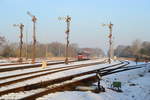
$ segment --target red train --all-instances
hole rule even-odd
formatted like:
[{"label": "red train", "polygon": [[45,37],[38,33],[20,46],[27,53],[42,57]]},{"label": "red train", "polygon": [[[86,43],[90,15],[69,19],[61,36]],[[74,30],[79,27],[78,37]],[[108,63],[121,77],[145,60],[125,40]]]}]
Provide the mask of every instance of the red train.
[{"label": "red train", "polygon": [[90,54],[86,52],[81,52],[79,53],[78,54],[77,59],[79,60],[77,61],[87,60],[91,59],[89,57]]}]

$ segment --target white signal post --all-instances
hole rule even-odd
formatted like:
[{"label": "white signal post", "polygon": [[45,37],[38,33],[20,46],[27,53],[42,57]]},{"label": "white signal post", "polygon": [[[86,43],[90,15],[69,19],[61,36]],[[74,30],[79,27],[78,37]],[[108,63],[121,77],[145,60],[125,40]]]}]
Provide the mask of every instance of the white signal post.
[{"label": "white signal post", "polygon": [[19,63],[23,62],[22,61],[22,49],[23,39],[22,41],[23,35],[23,29],[24,25],[22,23],[20,24],[13,24],[14,27],[19,27],[20,31],[20,45],[19,58]]},{"label": "white signal post", "polygon": [[32,18],[33,26],[33,45],[32,54],[33,52],[32,57],[32,62],[34,65],[35,61],[35,57],[36,43],[36,35],[35,28],[35,24],[37,20],[37,18],[29,12],[26,13]]},{"label": "white signal post", "polygon": [[110,21],[110,24],[102,24],[102,26],[108,26],[110,32],[109,33],[109,37],[108,35],[109,41],[109,49],[108,58],[109,56],[108,60],[109,64],[111,63],[112,51],[112,27],[113,25]]},{"label": "white signal post", "polygon": [[69,16],[65,16],[67,17],[60,17],[57,19],[61,20],[65,20],[65,21],[67,24],[67,28],[65,32],[67,36],[66,41],[67,42],[66,45],[66,53],[65,64],[68,64],[69,63],[68,58],[68,53],[69,41],[69,37],[70,27],[71,17]]}]

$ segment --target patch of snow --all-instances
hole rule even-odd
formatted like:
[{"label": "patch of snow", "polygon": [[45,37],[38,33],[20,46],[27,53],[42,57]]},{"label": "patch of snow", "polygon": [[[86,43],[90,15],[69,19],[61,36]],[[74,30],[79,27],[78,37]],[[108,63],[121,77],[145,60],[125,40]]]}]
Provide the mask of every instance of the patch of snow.
[{"label": "patch of snow", "polygon": [[[98,65],[86,67],[76,69],[66,70],[68,71],[63,71],[47,75],[39,77],[32,79],[31,79],[24,81],[12,84],[12,85],[0,87],[0,91],[1,91],[5,90],[9,88],[9,89],[12,88],[22,86],[23,86],[33,83],[31,84],[36,83],[43,81],[50,80],[63,77],[76,74],[81,73],[92,70],[103,67],[108,65],[110,64],[101,64],[99,65]],[[98,62],[99,62],[99,60],[93,61],[95,60],[88,62],[85,63]],[[59,67],[61,66],[58,65],[54,65]],[[14,78],[12,79],[10,80],[12,80],[16,79]],[[70,64],[73,65],[77,65],[75,64]],[[10,79],[7,80],[6,81],[10,81],[8,80]],[[4,81],[2,82],[5,82],[5,79]],[[46,72],[41,72],[44,73]],[[82,63],[81,61],[80,63]],[[116,63],[118,63],[117,61]],[[69,66],[68,64],[67,66]],[[22,76],[21,77],[22,79]]]},{"label": "patch of snow", "polygon": [[[146,66],[145,68],[141,68],[127,71],[114,74],[113,74],[103,77],[103,81],[101,82],[104,87],[106,87],[106,92],[100,93],[93,93],[89,91],[85,92],[75,91],[68,91],[53,93],[49,94],[38,99],[39,100],[74,100],[150,100],[150,73],[147,71],[150,70],[150,65],[144,66]],[[114,80],[121,81],[122,83],[122,88],[123,92],[121,93],[119,93],[109,89],[107,89],[108,86],[109,88],[111,84]],[[130,84],[135,84],[135,86],[131,86]],[[144,76],[139,76],[142,75]]]}]

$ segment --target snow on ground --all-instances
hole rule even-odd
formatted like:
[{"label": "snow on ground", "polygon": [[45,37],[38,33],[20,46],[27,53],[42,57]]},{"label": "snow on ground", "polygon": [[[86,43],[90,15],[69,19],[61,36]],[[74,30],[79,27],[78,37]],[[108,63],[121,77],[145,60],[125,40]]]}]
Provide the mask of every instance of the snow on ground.
[{"label": "snow on ground", "polygon": [[0,65],[7,64],[12,64],[11,61],[6,60],[4,59],[0,59]]},{"label": "snow on ground", "polygon": [[[104,67],[109,65],[113,65],[119,63],[119,61],[115,61],[117,62],[113,62],[112,64],[105,63],[107,64],[101,64],[87,67],[83,68],[74,69],[66,71],[64,71],[48,75],[39,77],[31,80],[28,80],[14,84],[8,86],[4,86],[0,88],[0,92],[1,91],[5,90],[9,88],[9,89],[12,88],[22,86],[26,85],[25,86],[32,83],[32,84],[35,83],[43,81],[50,80],[66,76],[71,75],[77,74],[92,70]],[[11,96],[11,94],[2,96],[1,98],[9,97],[7,98],[12,97],[13,94],[14,96],[14,92]],[[97,61],[92,60],[94,61],[90,61],[90,63],[93,62],[98,62],[101,60],[95,60]],[[23,95],[26,95],[31,94],[32,92],[32,91],[30,92]],[[79,62],[82,63],[86,63],[84,62]],[[72,63],[71,65],[73,65]]]},{"label": "snow on ground", "polygon": [[[7,64],[13,64],[17,63],[18,58],[14,58],[12,59],[0,59],[0,65]],[[31,63],[31,60],[33,59],[29,59],[25,61],[22,62],[25,63]],[[36,59],[36,63],[39,63],[43,61],[43,59]],[[51,62],[51,61],[53,62],[56,61],[54,62],[59,61],[63,61],[61,60],[47,60],[45,61]]]},{"label": "snow on ground", "polygon": [[[114,80],[115,79],[122,82],[122,87],[123,93],[118,93],[107,88],[105,93],[98,93],[100,94],[93,93],[89,91],[85,92],[73,91],[69,91],[53,93],[43,97],[39,98],[39,100],[149,100],[150,96],[150,84],[149,86],[150,78],[150,73],[146,73],[145,69],[146,70],[148,70],[148,65],[147,68],[142,68],[119,73],[110,75],[103,77],[103,79],[102,83],[105,88],[110,87],[110,85]],[[20,82],[10,86],[1,87],[0,90],[1,91],[10,88],[12,88],[29,84],[30,83],[34,83],[57,78],[69,75],[85,72],[91,70],[108,66],[111,64],[106,63],[108,64],[103,64],[91,66],[86,68],[81,68],[65,71],[60,72],[44,76],[36,78],[32,80],[29,80],[24,82]],[[66,66],[82,64],[96,62],[101,61],[99,60],[89,60],[91,61],[75,62],[71,63],[68,65],[62,64],[49,66],[45,69],[53,68],[57,68]],[[2,96],[1,98],[9,98],[10,96],[14,97],[16,94],[19,95],[29,95],[30,93],[34,93],[38,92],[38,90],[35,90],[28,92],[14,93],[7,95]],[[10,73],[19,73],[16,71],[11,71],[8,73],[0,73],[0,75],[4,76],[11,75]],[[32,71],[43,70],[40,68],[31,68],[30,71]],[[20,74],[22,72],[29,72],[29,70],[25,69],[26,70],[20,70]],[[130,66],[134,65],[137,63],[130,61]],[[114,64],[119,63],[119,61],[118,61],[114,62],[111,63]],[[137,84],[134,86],[130,86],[130,84],[134,84],[132,83]],[[140,77],[140,75],[145,75],[142,77]],[[44,89],[39,89],[39,92],[40,91]],[[138,64],[142,64],[144,63],[140,63]]]},{"label": "snow on ground", "polygon": [[[52,80],[58,78],[64,77],[67,76],[81,73],[92,70],[104,67],[104,66],[108,66],[110,64],[101,64],[99,65],[91,66],[83,68],[74,69],[65,71],[58,72],[56,73],[43,76],[28,80],[17,83],[12,85],[0,87],[0,91],[7,90],[5,89],[12,88],[22,86],[32,83],[32,84],[35,83],[48,80]],[[116,62],[117,63],[112,63],[114,64],[118,63]],[[4,79],[3,83],[5,81]],[[6,81],[8,81],[7,79]]]},{"label": "snow on ground", "polygon": [[[150,100],[150,72],[147,71],[150,70],[150,65],[147,65],[145,68],[141,68],[128,71],[118,73],[110,75],[103,77],[102,85],[106,88],[106,92],[100,93],[93,93],[89,91],[85,92],[73,91],[69,91],[53,93],[50,94],[40,98],[37,100]],[[114,80],[121,81],[122,83],[122,93],[116,92],[112,90],[108,89],[109,88],[111,84]],[[135,86],[132,85],[135,84]],[[133,64],[132,62],[131,65]],[[95,84],[97,84],[96,82]]]},{"label": "snow on ground", "polygon": [[[40,62],[33,64],[24,64],[12,65],[4,66],[0,66],[0,69],[6,68],[10,68],[11,66],[11,68],[16,67],[22,67],[26,66],[27,67],[33,65],[40,65],[42,63]],[[62,62],[64,61],[62,61],[50,61],[52,62],[48,62],[48,64],[55,63],[59,62],[57,63]]]},{"label": "snow on ground", "polygon": [[[104,59],[98,59],[96,60],[89,60],[85,61],[73,62],[69,63],[68,65],[64,64],[50,65],[48,66],[44,69],[43,69],[41,65],[41,67],[26,69],[16,70],[13,71],[3,72],[0,73],[0,77],[8,76],[16,74],[21,74],[29,72],[37,71],[41,70],[56,68],[65,67],[70,66],[82,64],[92,63],[97,62],[104,61]],[[17,65],[13,66],[15,65],[6,66],[9,68],[16,67],[16,66],[20,67],[23,66],[27,66],[23,64],[24,65]]]},{"label": "snow on ground", "polygon": [[23,98],[32,94],[38,93],[44,91],[48,89],[52,89],[52,88],[66,84],[75,82],[83,79],[86,78],[94,76],[96,74],[91,74],[89,75],[81,76],[74,78],[71,80],[70,80],[56,84],[46,87],[48,88],[43,88],[29,91],[25,91],[17,93],[11,93],[7,95],[5,95],[1,97],[0,98],[1,99],[13,99],[14,100]]},{"label": "snow on ground", "polygon": [[[7,90],[5,89],[12,88],[22,86],[33,83],[35,83],[43,81],[50,80],[58,78],[63,77],[70,75],[81,73],[95,69],[103,67],[109,65],[108,62],[107,64],[103,64],[92,66],[81,68],[75,69],[64,71],[59,72],[43,76],[28,80],[24,81],[14,84],[7,86],[0,87],[0,91]],[[81,62],[75,62],[71,64],[68,65],[76,65],[78,63],[82,64],[85,63],[89,63],[102,61],[100,59],[98,60],[93,60]],[[9,79],[7,80],[3,80],[1,83],[9,81]],[[56,66],[60,67],[60,65],[55,65],[55,69],[56,67]],[[119,61],[112,63],[114,64],[119,63],[117,62]],[[14,79],[10,79],[12,80],[16,79],[15,78],[12,78]],[[23,78],[22,75],[20,78]],[[44,73],[46,72],[41,72]],[[27,75],[30,76],[32,75]],[[17,77],[16,80],[17,79],[18,79]]]}]

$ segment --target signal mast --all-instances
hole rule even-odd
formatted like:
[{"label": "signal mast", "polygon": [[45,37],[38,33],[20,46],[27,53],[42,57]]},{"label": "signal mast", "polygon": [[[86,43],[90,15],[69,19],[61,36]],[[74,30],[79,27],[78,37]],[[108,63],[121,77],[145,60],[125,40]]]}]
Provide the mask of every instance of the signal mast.
[{"label": "signal mast", "polygon": [[19,24],[13,24],[14,27],[19,27],[20,31],[20,47],[19,56],[19,60],[18,60],[20,64],[22,61],[22,51],[23,39],[22,41],[23,35],[23,29],[24,25],[21,23]]},{"label": "signal mast", "polygon": [[66,43],[67,41],[66,46],[66,53],[65,64],[68,64],[69,63],[68,58],[68,53],[69,41],[69,37],[70,27],[71,17],[69,16],[65,16],[67,17],[61,17],[57,18],[60,20],[64,20],[66,22],[67,26],[67,27],[65,32],[67,36],[66,39]]},{"label": "signal mast", "polygon": [[33,26],[33,45],[32,54],[33,52],[32,57],[32,62],[34,65],[35,61],[35,57],[36,43],[36,37],[35,26],[37,19],[36,17],[29,12],[26,13],[32,18]]},{"label": "signal mast", "polygon": [[110,24],[102,24],[102,26],[108,26],[109,30],[109,37],[108,35],[109,41],[109,47],[108,58],[109,56],[108,60],[109,64],[111,63],[112,51],[112,29],[113,25],[110,21]]}]

